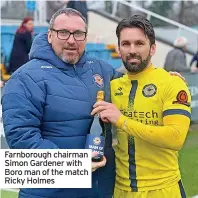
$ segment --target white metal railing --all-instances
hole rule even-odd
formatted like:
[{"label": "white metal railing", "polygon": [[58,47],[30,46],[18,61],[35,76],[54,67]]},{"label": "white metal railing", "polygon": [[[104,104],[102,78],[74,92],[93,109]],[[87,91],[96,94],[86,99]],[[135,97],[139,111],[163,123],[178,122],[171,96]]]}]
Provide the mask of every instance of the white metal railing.
[{"label": "white metal railing", "polygon": [[[197,35],[198,35],[198,31],[194,29],[190,28],[189,27],[172,20],[169,19],[160,15],[145,9],[141,7],[136,5],[137,4],[130,3],[124,0],[115,0],[117,1],[112,1],[113,6],[113,10],[111,14],[112,16],[116,16],[116,14],[118,2],[121,4],[123,4],[130,7],[134,9],[142,12],[146,14],[149,19],[151,16],[161,20],[165,22],[175,26],[179,28],[178,32],[180,29],[184,29],[185,30],[196,34]],[[41,24],[45,24],[46,20],[46,1],[36,1],[37,5],[35,12],[38,12],[38,15],[36,15],[35,20],[36,23]],[[7,1],[9,5],[12,2],[9,0],[6,1],[4,0],[1,3],[1,8]],[[2,19],[2,23],[7,20]],[[95,3],[95,1],[91,1],[94,3]]]},{"label": "white metal railing", "polygon": [[128,2],[125,0],[117,0],[115,1],[111,1],[112,7],[111,11],[109,12],[108,13],[105,9],[105,2],[104,5],[100,5],[100,8],[96,8],[96,4],[95,1],[89,1],[90,8],[102,13],[113,18],[120,20],[123,17],[118,17],[119,13],[123,14],[124,11],[120,12],[120,5],[124,5],[125,7],[129,8],[130,12],[133,11],[137,11],[142,13],[146,15],[147,19],[151,20],[151,17],[160,20],[160,23],[162,20],[162,24],[165,23],[170,26],[166,26],[162,25],[159,27],[154,27],[156,35],[156,38],[163,40],[171,44],[173,44],[173,43],[177,36],[185,36],[189,40],[188,51],[192,53],[196,52],[198,48],[198,31],[182,24],[155,13],[145,9],[136,4],[134,1]]},{"label": "white metal railing", "polygon": [[198,35],[198,31],[194,29],[190,28],[189,27],[175,21],[169,19],[165,17],[155,13],[151,11],[145,9],[141,7],[134,4],[130,3],[126,1],[121,0],[117,0],[115,4],[114,2],[114,6],[117,6],[117,2],[118,2],[122,4],[126,5],[133,8],[146,14],[147,14],[147,17],[150,18],[150,16],[157,18],[165,22],[178,27],[180,29],[182,28],[183,29],[196,34]]},{"label": "white metal railing", "polygon": [[[44,0],[42,1],[36,1],[36,8],[33,12],[33,14],[35,26],[44,26],[48,25],[46,21],[46,1]],[[20,13],[19,18],[13,17],[11,16],[16,14],[14,12],[10,14],[11,15],[6,17],[2,16],[1,21],[1,25],[9,25],[13,24],[16,25],[20,25],[21,22],[23,18],[24,17],[26,16],[28,11],[26,7],[25,6],[25,1],[23,1],[23,9],[17,10],[21,12]],[[1,9],[5,6],[7,2],[7,6],[6,9],[10,9],[8,8],[12,6],[12,1],[10,0],[3,0],[3,4],[1,4]]]}]

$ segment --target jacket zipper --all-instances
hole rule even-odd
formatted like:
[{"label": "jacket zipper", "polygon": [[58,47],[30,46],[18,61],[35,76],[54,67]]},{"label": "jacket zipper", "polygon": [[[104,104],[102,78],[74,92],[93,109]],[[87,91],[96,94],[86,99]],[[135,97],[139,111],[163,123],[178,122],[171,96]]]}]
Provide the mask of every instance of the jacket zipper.
[{"label": "jacket zipper", "polygon": [[[74,67],[74,71],[77,79],[83,84],[87,91],[89,95],[89,98],[91,98],[90,92],[89,91],[86,85],[79,77],[76,69],[76,65],[72,66]],[[99,195],[98,188],[99,184],[98,186],[98,180],[96,180],[96,195],[98,198]],[[89,100],[91,107],[92,105],[91,100]]]}]

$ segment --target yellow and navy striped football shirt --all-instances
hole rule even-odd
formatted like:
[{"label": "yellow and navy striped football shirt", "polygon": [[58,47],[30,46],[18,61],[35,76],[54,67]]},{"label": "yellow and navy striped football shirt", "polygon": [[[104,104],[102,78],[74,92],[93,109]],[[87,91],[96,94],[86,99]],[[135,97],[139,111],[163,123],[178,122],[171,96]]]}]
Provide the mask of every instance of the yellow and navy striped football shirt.
[{"label": "yellow and navy striped football shirt", "polygon": [[115,147],[116,155],[116,188],[128,191],[145,191],[165,188],[175,184],[181,179],[178,163],[178,151],[183,144],[186,137],[190,122],[190,107],[191,97],[188,89],[184,81],[178,77],[172,76],[167,72],[161,68],[155,69],[153,65],[151,65],[144,71],[136,75],[131,75],[127,74],[120,78],[111,81],[111,95],[112,101],[122,113],[116,124],[117,130],[117,137],[118,143]]}]

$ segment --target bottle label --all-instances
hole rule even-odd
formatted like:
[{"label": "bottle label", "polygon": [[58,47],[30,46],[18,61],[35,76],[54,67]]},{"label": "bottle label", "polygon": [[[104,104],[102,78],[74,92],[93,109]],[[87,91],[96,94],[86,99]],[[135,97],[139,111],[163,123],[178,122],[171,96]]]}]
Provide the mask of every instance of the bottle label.
[{"label": "bottle label", "polygon": [[98,152],[98,153],[103,156],[104,154],[104,150],[105,138],[102,136],[95,135],[91,134],[88,134],[87,137],[86,142],[85,149],[91,149],[93,153],[94,152]]}]

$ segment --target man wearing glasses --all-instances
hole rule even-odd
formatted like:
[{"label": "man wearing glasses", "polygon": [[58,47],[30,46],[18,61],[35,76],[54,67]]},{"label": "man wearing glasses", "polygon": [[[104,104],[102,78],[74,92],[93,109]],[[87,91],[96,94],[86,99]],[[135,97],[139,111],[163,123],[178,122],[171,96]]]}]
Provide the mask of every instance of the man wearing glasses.
[{"label": "man wearing glasses", "polygon": [[[30,61],[14,73],[6,85],[2,99],[4,128],[7,141],[10,148],[15,149],[81,149],[85,148],[85,141],[93,120],[91,113],[93,106],[96,101],[96,95],[99,90],[105,90],[105,100],[109,101],[109,85],[110,80],[119,76],[112,67],[104,62],[92,58],[88,58],[84,52],[87,40],[87,26],[85,18],[77,11],[69,8],[57,11],[51,18],[48,34],[39,35],[34,41],[30,53]],[[112,137],[109,125],[106,129],[105,152],[105,156],[103,162],[94,162],[92,168],[93,173],[92,178],[92,189],[21,189],[19,193],[19,198],[104,198],[112,198],[115,179],[115,171],[114,152],[112,148]]]}]

